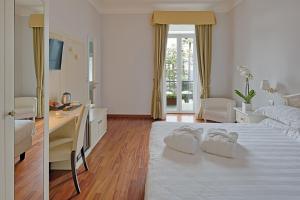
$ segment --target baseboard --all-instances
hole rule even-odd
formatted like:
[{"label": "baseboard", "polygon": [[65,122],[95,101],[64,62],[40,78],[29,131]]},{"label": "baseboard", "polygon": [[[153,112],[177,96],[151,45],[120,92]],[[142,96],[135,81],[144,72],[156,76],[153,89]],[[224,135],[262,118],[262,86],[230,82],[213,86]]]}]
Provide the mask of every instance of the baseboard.
[{"label": "baseboard", "polygon": [[124,118],[139,119],[150,119],[148,120],[152,119],[151,115],[133,115],[117,114],[109,114],[106,116],[110,119],[119,118]]}]

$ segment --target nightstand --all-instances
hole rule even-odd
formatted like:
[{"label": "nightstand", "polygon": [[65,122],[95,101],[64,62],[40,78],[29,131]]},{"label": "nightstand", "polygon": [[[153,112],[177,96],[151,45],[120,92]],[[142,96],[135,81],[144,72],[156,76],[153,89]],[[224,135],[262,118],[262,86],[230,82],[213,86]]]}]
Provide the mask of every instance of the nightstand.
[{"label": "nightstand", "polygon": [[239,123],[258,123],[265,119],[266,117],[262,115],[257,114],[253,111],[249,111],[245,112],[242,111],[242,108],[238,107],[235,107],[234,109],[236,113],[236,122]]}]

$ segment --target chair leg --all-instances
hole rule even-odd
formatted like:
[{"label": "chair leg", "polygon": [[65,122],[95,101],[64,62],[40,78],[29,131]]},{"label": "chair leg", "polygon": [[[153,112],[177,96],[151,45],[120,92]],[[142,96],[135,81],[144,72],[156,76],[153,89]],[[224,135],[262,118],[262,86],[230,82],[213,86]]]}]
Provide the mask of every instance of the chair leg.
[{"label": "chair leg", "polygon": [[71,162],[72,174],[74,185],[78,194],[80,193],[80,189],[77,176],[76,167],[76,152],[74,151],[72,151],[71,156]]},{"label": "chair leg", "polygon": [[86,160],[84,149],[83,147],[81,150],[81,154],[84,166],[87,172],[89,170]]},{"label": "chair leg", "polygon": [[20,153],[20,161],[23,161],[25,158],[25,153],[24,151],[21,155]]}]

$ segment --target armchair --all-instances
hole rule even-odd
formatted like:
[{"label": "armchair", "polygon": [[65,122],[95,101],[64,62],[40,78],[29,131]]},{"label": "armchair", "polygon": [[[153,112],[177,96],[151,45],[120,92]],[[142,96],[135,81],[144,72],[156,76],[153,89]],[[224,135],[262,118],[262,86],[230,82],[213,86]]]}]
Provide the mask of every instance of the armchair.
[{"label": "armchair", "polygon": [[35,97],[16,97],[15,100],[15,119],[19,120],[24,119],[31,119],[34,121],[37,114],[37,98]]},{"label": "armchair", "polygon": [[203,100],[203,117],[205,121],[208,120],[225,123],[231,123],[235,122],[235,113],[233,109],[236,105],[236,103],[234,100],[223,98],[208,98]]}]

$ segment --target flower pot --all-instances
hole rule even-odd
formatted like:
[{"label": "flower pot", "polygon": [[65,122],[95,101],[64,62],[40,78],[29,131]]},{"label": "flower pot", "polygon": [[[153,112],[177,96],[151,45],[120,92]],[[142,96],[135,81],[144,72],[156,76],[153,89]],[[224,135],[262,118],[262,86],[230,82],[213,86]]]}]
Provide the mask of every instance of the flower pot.
[{"label": "flower pot", "polygon": [[176,97],[167,97],[167,105],[170,106],[176,106],[177,102],[177,101]]},{"label": "flower pot", "polygon": [[252,104],[248,104],[243,102],[242,105],[242,112],[245,112],[253,110],[252,109]]}]

